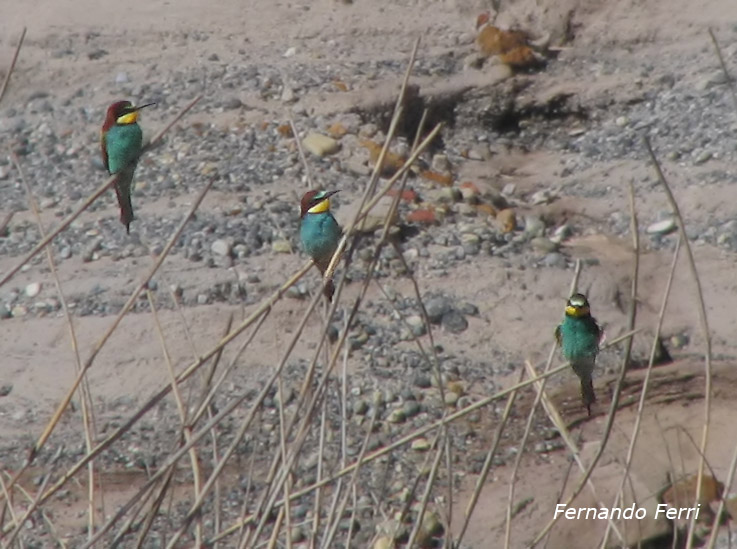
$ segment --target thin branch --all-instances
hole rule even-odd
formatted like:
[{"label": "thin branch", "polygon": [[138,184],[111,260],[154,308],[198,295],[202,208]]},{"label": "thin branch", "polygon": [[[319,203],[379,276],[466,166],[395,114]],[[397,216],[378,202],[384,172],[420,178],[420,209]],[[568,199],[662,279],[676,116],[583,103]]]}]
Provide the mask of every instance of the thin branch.
[{"label": "thin branch", "polygon": [[16,65],[19,54],[21,48],[26,34],[27,28],[23,26],[23,29],[15,50],[10,64],[2,85],[0,88],[0,104],[4,96],[8,87],[11,75]]},{"label": "thin branch", "polygon": [[[645,144],[653,166],[662,185],[672,209],[678,221],[678,226],[682,242],[685,247],[688,264],[694,281],[697,300],[699,305],[698,310],[704,344],[705,389],[704,419],[701,443],[700,447],[701,457],[699,463],[695,495],[695,502],[698,502],[703,480],[704,466],[704,456],[708,440],[710,424],[712,388],[711,339],[704,297],[696,263],[688,237],[685,230],[685,224],[680,209],[651,146],[649,139],[645,137]],[[687,543],[687,549],[692,548],[695,520],[693,516],[689,525],[689,531]]]}]

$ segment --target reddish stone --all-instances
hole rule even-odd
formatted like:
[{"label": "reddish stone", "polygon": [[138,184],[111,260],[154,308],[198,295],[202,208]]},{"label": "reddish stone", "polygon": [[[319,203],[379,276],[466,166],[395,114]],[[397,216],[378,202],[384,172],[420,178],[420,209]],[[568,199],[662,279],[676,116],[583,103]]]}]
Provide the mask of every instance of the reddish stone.
[{"label": "reddish stone", "polygon": [[479,189],[476,184],[470,181],[465,181],[458,186],[462,191],[465,197],[466,193],[467,193],[479,196],[481,193]]},{"label": "reddish stone", "polygon": [[431,224],[436,223],[437,220],[435,214],[432,210],[426,209],[418,209],[414,210],[407,215],[407,221],[410,222],[422,224]]},{"label": "reddish stone", "polygon": [[[412,189],[406,189],[406,188],[402,191],[400,199],[410,203],[414,203],[418,201],[419,197],[417,192]],[[397,196],[398,190],[393,188],[388,191],[387,195],[392,197]]]}]

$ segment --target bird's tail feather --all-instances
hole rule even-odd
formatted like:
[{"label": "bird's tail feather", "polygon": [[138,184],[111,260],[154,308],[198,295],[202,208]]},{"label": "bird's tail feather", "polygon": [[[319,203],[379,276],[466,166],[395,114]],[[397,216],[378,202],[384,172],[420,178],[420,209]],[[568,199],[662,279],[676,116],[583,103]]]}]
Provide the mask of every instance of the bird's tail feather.
[{"label": "bird's tail feather", "polygon": [[583,400],[588,412],[589,417],[591,414],[591,405],[596,401],[596,397],[594,391],[592,377],[581,378],[581,392]]},{"label": "bird's tail feather", "polygon": [[332,302],[332,298],[334,294],[335,291],[335,287],[332,279],[328,279],[325,283],[323,292],[329,302]]},{"label": "bird's tail feather", "polygon": [[115,183],[115,190],[120,210],[120,220],[122,224],[126,226],[126,230],[129,235],[130,231],[130,224],[134,218],[131,197],[131,187],[133,172],[126,170],[120,174]]}]

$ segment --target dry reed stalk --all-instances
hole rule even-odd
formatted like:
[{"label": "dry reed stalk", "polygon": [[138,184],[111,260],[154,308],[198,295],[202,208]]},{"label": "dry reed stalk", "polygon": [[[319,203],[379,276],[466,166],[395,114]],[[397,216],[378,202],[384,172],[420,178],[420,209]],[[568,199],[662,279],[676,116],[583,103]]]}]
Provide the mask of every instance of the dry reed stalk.
[{"label": "dry reed stalk", "polygon": [[[632,345],[632,338],[628,337],[625,343],[625,349],[620,370],[608,414],[602,439],[598,446],[597,451],[579,482],[566,502],[566,508],[578,496],[588,482],[604,452],[608,442],[619,405],[619,401],[626,376]],[[628,315],[628,323],[631,333],[635,331],[635,325],[637,305],[637,293],[640,256],[639,239],[639,227],[634,204],[634,187],[630,181],[629,192],[629,203],[631,219],[630,228],[634,255],[633,264],[633,271],[631,283],[630,304]],[[555,515],[536,536],[530,546],[536,546],[547,534],[559,518]]]},{"label": "dry reed stalk", "polygon": [[16,65],[19,54],[21,48],[26,34],[27,28],[24,26],[17,44],[7,72],[0,88],[0,103],[2,103],[2,100],[7,90],[10,81],[11,75]]},{"label": "dry reed stalk", "polygon": [[[704,340],[705,395],[704,410],[704,419],[700,449],[701,456],[698,469],[696,487],[694,497],[696,502],[701,491],[704,469],[704,457],[708,441],[711,413],[712,382],[711,345],[711,338],[704,298],[699,275],[695,260],[688,236],[685,231],[685,223],[679,207],[648,138],[645,137],[644,142],[657,176],[662,185],[669,203],[678,222],[678,228],[680,233],[681,241],[685,248],[688,265],[694,281],[696,298],[699,305],[698,309],[699,319]],[[692,548],[695,522],[695,517],[691,517],[686,549]]]},{"label": "dry reed stalk", "polygon": [[[80,372],[83,368],[73,321],[50,248],[46,248],[47,261],[53,278],[59,299],[69,330],[70,342],[75,358],[76,371]],[[94,414],[94,407],[88,380],[85,376],[80,389],[80,396],[86,452],[92,451],[93,442],[96,438],[96,430]],[[32,189],[16,154],[11,151],[10,156],[17,170],[26,190],[30,207],[34,215],[41,237],[45,236],[45,229],[43,225],[38,204],[33,194]],[[95,520],[95,475],[94,460],[88,464],[88,537],[91,537],[94,530]],[[104,501],[101,496],[101,507],[104,515]],[[100,493],[105,493],[100,484]]]}]

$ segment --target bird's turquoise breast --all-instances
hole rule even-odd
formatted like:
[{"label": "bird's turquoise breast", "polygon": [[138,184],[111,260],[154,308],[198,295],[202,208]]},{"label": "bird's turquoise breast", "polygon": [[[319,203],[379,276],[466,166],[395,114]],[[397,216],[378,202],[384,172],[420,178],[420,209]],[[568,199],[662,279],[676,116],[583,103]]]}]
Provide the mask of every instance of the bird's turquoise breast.
[{"label": "bird's turquoise breast", "polygon": [[591,320],[566,316],[560,326],[561,346],[565,357],[569,360],[587,357],[594,357],[598,353],[599,335],[597,330],[589,323]]},{"label": "bird's turquoise breast", "polygon": [[138,124],[130,124],[126,125],[114,126],[107,132],[105,142],[107,151],[109,172],[113,174],[117,173],[127,167],[136,162],[140,154],[142,147],[142,132]]},{"label": "bird's turquoise breast", "polygon": [[329,259],[334,253],[342,234],[340,227],[334,217],[328,212],[317,214],[306,214],[301,222],[300,235],[302,246],[306,253],[315,259]]}]

